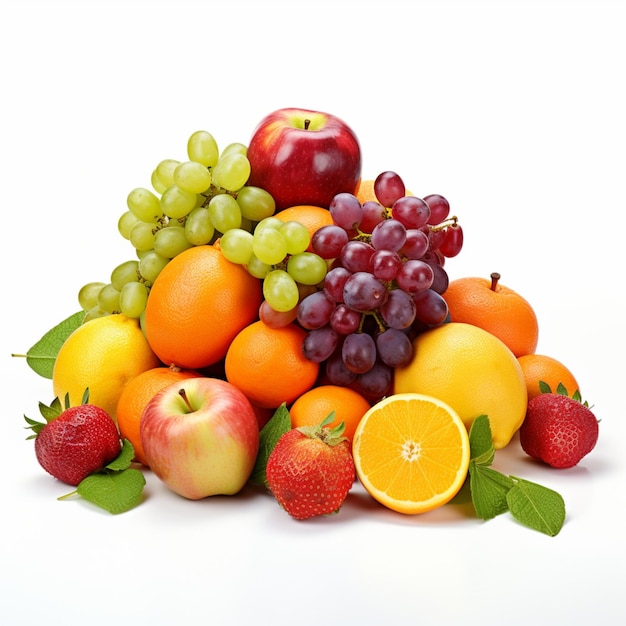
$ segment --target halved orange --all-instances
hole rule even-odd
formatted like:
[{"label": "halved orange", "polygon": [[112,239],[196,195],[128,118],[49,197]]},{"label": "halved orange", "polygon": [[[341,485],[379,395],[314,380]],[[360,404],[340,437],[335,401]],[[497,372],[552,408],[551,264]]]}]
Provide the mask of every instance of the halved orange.
[{"label": "halved orange", "polygon": [[462,420],[450,406],[436,398],[418,393],[402,393],[388,396],[370,408],[358,424],[353,441],[353,454],[357,475],[367,492],[381,504],[394,511],[406,514],[419,514],[435,509],[449,502],[461,488],[467,476],[470,458],[470,449],[468,432]]}]

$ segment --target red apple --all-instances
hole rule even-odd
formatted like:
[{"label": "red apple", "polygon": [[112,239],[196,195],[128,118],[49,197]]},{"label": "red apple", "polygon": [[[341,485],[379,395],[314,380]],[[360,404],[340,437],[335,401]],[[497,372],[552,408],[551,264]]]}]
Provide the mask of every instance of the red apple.
[{"label": "red apple", "polygon": [[351,128],[340,118],[326,113],[296,108],[284,108],[267,115],[256,128],[249,143],[247,154],[251,167],[251,173],[247,184],[263,188],[273,196],[278,210],[298,205],[311,205],[328,207],[334,195],[343,192],[355,193],[360,180],[362,162],[359,142]]},{"label": "red apple", "polygon": [[194,500],[217,494],[232,495],[240,491],[246,483],[254,467],[259,447],[259,430],[255,413],[249,401],[239,389],[224,380],[207,377],[198,377],[172,383],[155,395],[145,407],[140,421],[140,434],[146,460],[152,471],[173,491],[186,498]]}]

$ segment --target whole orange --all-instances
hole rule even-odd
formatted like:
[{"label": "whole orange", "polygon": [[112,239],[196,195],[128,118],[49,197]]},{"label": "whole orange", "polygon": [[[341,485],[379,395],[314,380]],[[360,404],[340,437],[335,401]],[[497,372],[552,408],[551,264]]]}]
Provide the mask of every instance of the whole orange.
[{"label": "whole orange", "polygon": [[[293,220],[298,222],[307,227],[312,238],[315,231],[326,225],[333,224],[333,220],[328,209],[312,205],[296,205],[275,213],[273,217],[275,217],[285,222]],[[308,250],[312,250],[311,245],[309,245]]]},{"label": "whole orange", "polygon": [[538,395],[542,392],[539,385],[540,381],[546,383],[550,388],[552,392],[556,392],[559,384],[563,384],[570,398],[576,391],[581,392],[578,383],[572,372],[561,362],[554,358],[546,355],[534,354],[529,354],[518,358],[526,383],[529,400]]},{"label": "whole orange", "polygon": [[313,386],[319,373],[319,364],[309,360],[303,355],[302,344],[307,332],[293,323],[279,328],[271,328],[261,321],[257,321],[243,328],[232,341],[226,355],[225,362],[226,379],[245,394],[253,405],[263,408],[278,408],[283,402],[289,404]]},{"label": "whole orange", "polygon": [[451,281],[443,296],[447,303],[451,321],[465,323],[480,327],[494,335],[506,344],[516,357],[534,353],[537,347],[539,330],[537,317],[532,307],[527,300],[514,290],[501,284],[499,273],[493,273],[490,279],[475,277],[463,277]]},{"label": "whole orange", "polygon": [[173,258],[160,273],[151,288],[145,312],[145,331],[149,344],[162,362],[168,366],[172,364],[184,369],[199,369],[214,364],[224,357],[232,340],[240,330],[256,319],[262,298],[261,282],[249,274],[243,266],[229,262],[215,246],[207,245],[192,247]]},{"label": "whole orange", "polygon": [[140,421],[144,408],[157,392],[172,383],[194,377],[200,377],[199,373],[192,370],[184,370],[174,367],[165,367],[161,366],[147,370],[136,376],[129,381],[122,392],[117,405],[117,415],[118,425],[121,437],[129,440],[134,447],[136,460],[147,466],[140,435]]},{"label": "whole orange", "polygon": [[297,398],[290,408],[291,426],[295,428],[303,426],[313,426],[322,422],[331,412],[335,411],[335,418],[330,425],[331,428],[343,422],[345,427],[343,435],[352,443],[355,430],[364,414],[370,409],[370,403],[360,394],[351,388],[333,385],[320,385],[312,388]]}]

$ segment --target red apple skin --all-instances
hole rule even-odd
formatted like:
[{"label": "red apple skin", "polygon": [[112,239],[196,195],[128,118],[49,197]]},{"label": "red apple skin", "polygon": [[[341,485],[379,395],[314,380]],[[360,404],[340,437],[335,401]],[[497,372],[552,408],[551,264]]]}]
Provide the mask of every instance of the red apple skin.
[{"label": "red apple skin", "polygon": [[[342,192],[355,193],[361,177],[362,160],[359,142],[354,132],[344,121],[334,115],[306,109],[284,108],[267,115],[257,126],[249,143],[247,154],[251,167],[251,174],[247,184],[263,188],[274,197],[277,211],[296,205],[313,205],[327,208],[335,195]],[[311,121],[305,130],[305,120]]]},{"label": "red apple skin", "polygon": [[[213,495],[234,495],[243,488],[252,472],[259,448],[259,429],[255,413],[249,401],[239,389],[224,380],[207,377],[199,377],[173,383],[156,394],[146,406],[141,418],[140,433],[146,459],[152,471],[174,492],[188,499],[197,500]],[[190,406],[179,392],[183,389]]]}]

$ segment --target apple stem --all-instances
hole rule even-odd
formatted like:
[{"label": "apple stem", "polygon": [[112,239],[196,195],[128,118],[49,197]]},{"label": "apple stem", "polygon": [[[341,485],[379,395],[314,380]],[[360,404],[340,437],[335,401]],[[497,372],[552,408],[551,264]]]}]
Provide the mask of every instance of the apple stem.
[{"label": "apple stem", "polygon": [[310,125],[310,121],[309,119],[305,119],[304,122],[304,129],[307,131]]},{"label": "apple stem", "polygon": [[183,399],[188,408],[189,408],[190,412],[194,412],[195,410],[191,405],[187,396],[186,392],[184,388],[181,388],[178,393]]},{"label": "apple stem", "polygon": [[501,277],[500,273],[494,272],[490,274],[491,280],[491,284],[490,288],[492,291],[496,291],[497,284]]}]

